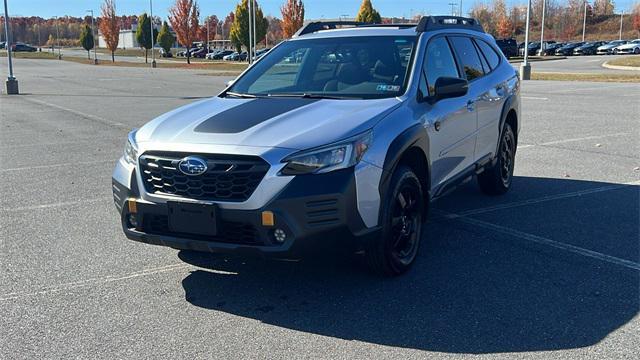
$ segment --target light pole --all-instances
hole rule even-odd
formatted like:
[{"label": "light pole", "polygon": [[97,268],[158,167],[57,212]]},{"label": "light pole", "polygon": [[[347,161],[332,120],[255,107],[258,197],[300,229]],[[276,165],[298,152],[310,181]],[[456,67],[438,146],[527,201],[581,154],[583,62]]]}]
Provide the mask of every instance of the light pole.
[{"label": "light pole", "polygon": [[619,40],[623,39],[622,38],[623,21],[624,10],[623,9],[620,17],[620,25],[619,36]]},{"label": "light pole", "polygon": [[8,77],[6,81],[6,88],[7,94],[11,95],[15,95],[19,94],[18,83],[17,79],[13,76],[12,54],[11,43],[11,37],[9,31],[9,18],[8,13],[7,0],[4,0],[4,23],[6,44],[8,61],[8,68],[9,72]]},{"label": "light pole", "polygon": [[248,54],[251,56],[251,62],[253,62],[253,54],[255,53],[257,45],[257,39],[256,18],[257,12],[256,8],[256,4],[255,0],[251,0],[253,4],[252,8],[253,14],[252,18],[253,34],[252,53]]},{"label": "light pole", "polygon": [[585,0],[584,5],[584,10],[583,25],[582,38],[582,42],[586,41],[585,40],[586,25],[586,21],[587,7],[588,2]]},{"label": "light pole", "polygon": [[155,46],[155,38],[154,34],[153,17],[153,13],[152,0],[149,0],[150,4],[150,27],[151,47],[152,59],[151,66],[152,68],[156,68],[157,64],[156,64],[154,48]]},{"label": "light pole", "polygon": [[525,37],[524,50],[524,58],[523,62],[520,67],[520,78],[523,80],[530,80],[531,72],[531,67],[528,61],[528,55],[529,33],[530,14],[531,4],[531,0],[528,0],[527,4],[526,21]]},{"label": "light pole", "polygon": [[544,30],[545,19],[546,7],[546,0],[541,0],[543,1],[542,8],[541,29],[540,50],[540,55],[544,56],[545,55]]},{"label": "light pole", "polygon": [[56,20],[56,40],[58,48],[58,59],[61,60],[61,52],[59,34],[59,18],[58,16],[54,16],[54,17]]},{"label": "light pole", "polygon": [[91,13],[91,25],[92,37],[94,40],[93,53],[94,51],[94,64],[97,65],[98,63],[97,55],[96,50],[97,44],[95,43],[96,41],[94,31],[94,14],[93,10],[87,10],[87,12]]},{"label": "light pole", "polygon": [[463,9],[462,0],[460,0],[459,11],[459,16],[461,16],[462,18],[463,14]]},{"label": "light pole", "polygon": [[210,49],[209,40],[210,36],[209,31],[209,27],[210,17],[208,16],[206,17],[207,27],[207,37],[206,50],[207,54],[209,53]]}]

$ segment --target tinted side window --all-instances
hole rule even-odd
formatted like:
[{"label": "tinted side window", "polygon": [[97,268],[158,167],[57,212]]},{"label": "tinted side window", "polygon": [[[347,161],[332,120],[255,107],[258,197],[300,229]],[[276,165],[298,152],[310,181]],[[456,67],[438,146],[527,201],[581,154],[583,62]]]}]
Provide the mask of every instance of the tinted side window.
[{"label": "tinted side window", "polygon": [[441,77],[460,77],[455,60],[448,43],[444,37],[439,37],[429,42],[425,56],[425,60],[423,64],[423,68],[427,80],[429,95],[434,96],[434,88],[436,80]]},{"label": "tinted side window", "polygon": [[484,75],[484,73],[481,61],[471,39],[466,37],[451,37],[452,44],[461,62],[468,81],[471,81]]},{"label": "tinted side window", "polygon": [[498,66],[500,59],[498,55],[493,48],[493,47],[489,45],[489,44],[482,40],[476,40],[476,42],[481,51],[484,55],[490,66],[492,70],[494,69]]}]

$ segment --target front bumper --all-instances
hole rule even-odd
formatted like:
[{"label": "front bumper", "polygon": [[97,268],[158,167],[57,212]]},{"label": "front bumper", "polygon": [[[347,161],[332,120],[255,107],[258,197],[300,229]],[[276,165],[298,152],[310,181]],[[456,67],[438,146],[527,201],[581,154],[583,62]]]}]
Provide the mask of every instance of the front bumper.
[{"label": "front bumper", "polygon": [[[130,184],[121,184],[114,176],[113,183],[114,200],[120,213],[123,230],[128,239],[145,243],[206,252],[231,253],[264,257],[298,258],[317,251],[338,249],[355,250],[361,246],[362,242],[377,234],[379,228],[367,228],[357,210],[356,187],[353,169],[346,169],[325,174],[296,176],[277,196],[260,209],[247,210],[216,208],[217,227],[218,231],[216,236],[171,233],[168,226],[168,208],[166,203],[152,203],[141,199],[135,186],[135,172],[131,175]],[[270,211],[274,214],[275,222],[274,226],[262,226],[262,211]],[[127,201],[136,201],[135,226],[130,220],[131,213]],[[285,242],[278,242],[274,237],[275,228],[285,231],[286,237]]]}]

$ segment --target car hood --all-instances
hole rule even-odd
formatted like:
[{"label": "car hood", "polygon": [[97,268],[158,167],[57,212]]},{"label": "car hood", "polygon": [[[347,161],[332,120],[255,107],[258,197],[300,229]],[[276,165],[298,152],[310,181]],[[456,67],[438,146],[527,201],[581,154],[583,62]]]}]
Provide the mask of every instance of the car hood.
[{"label": "car hood", "polygon": [[398,98],[359,100],[309,99],[303,98],[263,98],[247,99],[214,97],[196,102],[176,109],[160,116],[140,128],[136,133],[135,140],[139,143],[149,142],[227,145],[261,147],[277,147],[299,150],[311,148],[335,142],[367,130],[402,103]]}]

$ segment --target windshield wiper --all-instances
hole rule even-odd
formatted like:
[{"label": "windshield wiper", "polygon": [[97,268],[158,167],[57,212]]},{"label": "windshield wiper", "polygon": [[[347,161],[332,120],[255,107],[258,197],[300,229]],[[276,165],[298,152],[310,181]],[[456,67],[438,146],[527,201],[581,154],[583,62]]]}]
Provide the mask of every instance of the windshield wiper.
[{"label": "windshield wiper", "polygon": [[257,96],[255,95],[243,93],[239,93],[228,91],[224,94],[226,98],[226,96],[230,96],[242,98],[256,98]]},{"label": "windshield wiper", "polygon": [[267,94],[266,97],[295,97],[299,98],[322,99],[358,99],[357,97],[349,96],[345,96],[327,95],[323,94],[305,93],[278,93],[276,94]]}]

